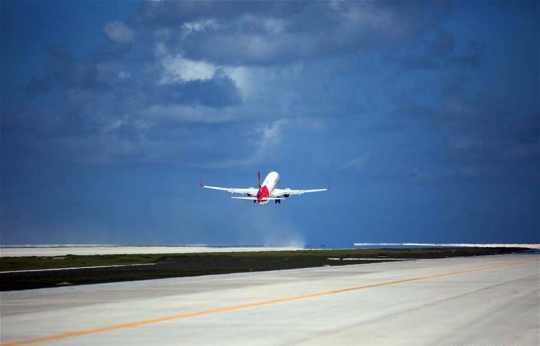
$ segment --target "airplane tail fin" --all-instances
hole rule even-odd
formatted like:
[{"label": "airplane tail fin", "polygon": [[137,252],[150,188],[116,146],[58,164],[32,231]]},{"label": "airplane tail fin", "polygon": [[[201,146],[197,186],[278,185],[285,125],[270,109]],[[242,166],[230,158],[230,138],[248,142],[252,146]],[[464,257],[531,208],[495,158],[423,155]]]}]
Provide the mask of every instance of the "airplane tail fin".
[{"label": "airplane tail fin", "polygon": [[261,180],[260,171],[258,171],[258,186],[259,190],[261,189],[262,185]]}]

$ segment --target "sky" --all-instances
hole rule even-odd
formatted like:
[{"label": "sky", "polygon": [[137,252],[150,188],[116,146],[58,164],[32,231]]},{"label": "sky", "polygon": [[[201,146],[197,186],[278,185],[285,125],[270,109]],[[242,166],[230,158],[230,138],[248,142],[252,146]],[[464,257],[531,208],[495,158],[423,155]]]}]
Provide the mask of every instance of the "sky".
[{"label": "sky", "polygon": [[[1,215],[0,244],[99,244],[142,245],[171,244],[327,246],[350,247],[356,242],[511,243],[540,243],[539,64],[539,1],[421,1],[401,2],[379,1],[276,1],[8,1],[1,1]],[[256,187],[258,169],[264,175],[273,169],[281,174],[280,187],[296,189],[331,188],[329,192],[291,197],[279,204],[259,205],[231,198],[229,193],[199,188],[199,178],[207,185],[234,187]]]}]

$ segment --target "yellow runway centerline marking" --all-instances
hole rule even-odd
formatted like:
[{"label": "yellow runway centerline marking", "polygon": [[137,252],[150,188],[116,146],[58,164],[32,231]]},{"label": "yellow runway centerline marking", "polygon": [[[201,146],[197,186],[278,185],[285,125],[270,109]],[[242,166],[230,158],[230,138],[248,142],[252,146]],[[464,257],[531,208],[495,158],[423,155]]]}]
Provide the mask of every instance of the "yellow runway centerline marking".
[{"label": "yellow runway centerline marking", "polygon": [[318,292],[296,296],[264,301],[243,304],[214,309],[199,311],[200,312],[187,313],[151,319],[115,325],[60,334],[0,344],[0,346],[13,346],[26,345],[56,340],[97,333],[159,323],[169,321],[219,313],[269,305],[317,297],[378,287],[394,285],[404,283],[431,279],[474,272],[482,271],[499,268],[509,267],[538,262],[538,260],[533,261],[528,261],[516,262],[509,264],[499,265],[456,271],[420,277],[391,281],[368,285]]}]

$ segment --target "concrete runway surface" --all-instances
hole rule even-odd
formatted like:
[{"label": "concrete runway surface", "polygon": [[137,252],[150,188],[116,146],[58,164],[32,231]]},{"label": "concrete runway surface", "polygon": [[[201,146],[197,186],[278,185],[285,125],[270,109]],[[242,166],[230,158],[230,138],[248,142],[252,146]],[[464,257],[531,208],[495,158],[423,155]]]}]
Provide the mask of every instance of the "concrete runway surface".
[{"label": "concrete runway surface", "polygon": [[540,342],[540,258],[539,254],[519,255],[511,255],[398,262],[184,278],[66,287],[1,293],[1,339],[2,345],[224,345],[505,345],[538,346]]}]

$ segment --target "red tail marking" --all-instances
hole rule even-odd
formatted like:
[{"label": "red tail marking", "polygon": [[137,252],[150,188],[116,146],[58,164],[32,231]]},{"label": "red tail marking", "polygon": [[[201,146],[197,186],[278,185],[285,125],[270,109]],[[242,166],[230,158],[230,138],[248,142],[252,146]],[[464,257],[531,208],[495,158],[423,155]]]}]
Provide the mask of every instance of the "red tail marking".
[{"label": "red tail marking", "polygon": [[257,195],[257,200],[260,201],[265,198],[269,197],[269,191],[267,187],[265,186],[263,186],[263,187],[259,189],[259,191]]}]

